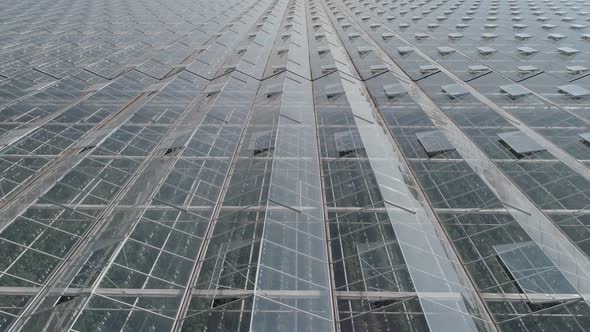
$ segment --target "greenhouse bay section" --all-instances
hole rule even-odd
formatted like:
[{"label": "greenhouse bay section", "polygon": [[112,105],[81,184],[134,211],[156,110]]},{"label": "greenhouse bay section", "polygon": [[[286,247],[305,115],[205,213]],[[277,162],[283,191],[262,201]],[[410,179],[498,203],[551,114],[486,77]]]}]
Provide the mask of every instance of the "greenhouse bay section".
[{"label": "greenhouse bay section", "polygon": [[0,2],[0,331],[351,331],[590,331],[590,2],[583,0],[26,0]]}]

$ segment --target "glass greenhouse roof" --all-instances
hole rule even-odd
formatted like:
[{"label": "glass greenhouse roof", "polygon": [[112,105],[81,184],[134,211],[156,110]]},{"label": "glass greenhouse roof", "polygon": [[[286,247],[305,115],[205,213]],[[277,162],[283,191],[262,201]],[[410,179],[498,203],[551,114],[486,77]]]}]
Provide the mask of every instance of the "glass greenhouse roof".
[{"label": "glass greenhouse roof", "polygon": [[456,331],[589,331],[590,323],[590,3],[586,0],[89,0],[8,0],[0,3],[0,331],[310,331]]}]

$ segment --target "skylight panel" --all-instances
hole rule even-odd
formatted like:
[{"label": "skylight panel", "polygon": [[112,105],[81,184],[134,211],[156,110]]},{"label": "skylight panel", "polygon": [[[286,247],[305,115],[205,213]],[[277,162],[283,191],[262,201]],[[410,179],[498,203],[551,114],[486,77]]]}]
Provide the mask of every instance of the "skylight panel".
[{"label": "skylight panel", "polygon": [[511,84],[513,85],[506,85],[500,86],[500,90],[512,98],[517,98],[525,96],[531,94],[532,92],[520,85],[516,84]]},{"label": "skylight panel", "polygon": [[515,29],[521,30],[527,28],[527,25],[523,24],[514,24],[513,27]]},{"label": "skylight panel", "polygon": [[425,39],[429,37],[429,35],[425,33],[416,33],[415,36],[416,39],[420,40]]},{"label": "skylight panel", "polygon": [[463,37],[463,34],[459,33],[449,33],[448,36],[449,39],[454,40],[459,39]]},{"label": "skylight panel", "polygon": [[223,88],[225,84],[226,83],[214,83],[216,84],[212,84],[208,85],[204,92],[205,92],[206,96],[211,96],[220,93]]},{"label": "skylight panel", "polygon": [[344,90],[342,86],[339,84],[331,84],[326,86],[325,93],[326,97],[329,99],[335,98],[343,94],[344,94]]},{"label": "skylight panel", "polygon": [[264,152],[270,152],[274,147],[275,138],[276,134],[274,130],[268,130],[266,131],[262,131],[253,133],[250,139],[247,149],[252,152],[252,155],[256,155],[260,154]]},{"label": "skylight panel", "polygon": [[340,157],[342,157],[355,153],[364,148],[361,137],[357,135],[355,135],[350,131],[343,131],[334,133],[334,137],[337,151]]},{"label": "skylight panel", "polygon": [[511,132],[506,132],[497,134],[501,141],[517,154],[524,155],[542,151],[546,150],[541,145],[522,132],[520,131],[513,131]]},{"label": "skylight panel", "polygon": [[443,92],[447,94],[450,98],[457,99],[469,94],[469,92],[465,89],[463,85],[459,84],[452,84],[448,85],[444,85],[441,87]]},{"label": "skylight panel", "polygon": [[568,84],[570,85],[566,85],[558,86],[558,91],[573,98],[581,98],[586,97],[590,95],[590,90],[588,90],[578,85],[572,84]]},{"label": "skylight panel", "polygon": [[486,72],[490,70],[487,66],[481,65],[471,65],[473,66],[468,66],[468,69],[470,73],[479,73]]},{"label": "skylight panel", "polygon": [[386,33],[382,33],[381,36],[382,39],[386,40],[394,37],[394,34],[392,33],[384,32]]},{"label": "skylight panel", "polygon": [[565,68],[571,73],[574,74],[576,74],[587,71],[590,69],[584,66],[569,66]]},{"label": "skylight panel", "polygon": [[322,73],[324,74],[338,70],[337,69],[337,67],[335,65],[331,64],[329,65],[322,65],[321,68]]},{"label": "skylight panel", "polygon": [[489,55],[494,53],[497,52],[495,49],[490,47],[485,46],[483,47],[478,47],[477,49],[479,53],[485,55]]},{"label": "skylight panel", "polygon": [[558,41],[559,40],[565,39],[566,37],[565,35],[559,34],[549,34],[547,37],[547,38]]},{"label": "skylight panel", "polygon": [[416,133],[416,137],[426,152],[430,157],[449,151],[456,150],[453,146],[446,138],[441,131],[437,130],[431,130],[433,131],[428,131]]},{"label": "skylight panel", "polygon": [[388,70],[388,67],[385,65],[382,64],[378,65],[371,65],[370,68],[372,74],[383,72]]},{"label": "skylight panel", "polygon": [[286,69],[285,65],[273,65],[272,68],[272,73],[275,74],[286,70]]},{"label": "skylight panel", "polygon": [[437,48],[439,54],[446,55],[453,53],[456,51],[455,49],[450,47],[444,46]]},{"label": "skylight panel", "polygon": [[579,50],[569,47],[559,47],[561,48],[557,48],[557,51],[562,54],[570,56],[576,54],[580,52]]},{"label": "skylight panel", "polygon": [[401,85],[397,84],[388,84],[390,85],[386,85],[383,87],[385,93],[388,98],[395,98],[400,97],[408,93],[407,92]]},{"label": "skylight panel", "polygon": [[352,40],[353,39],[360,37],[360,34],[355,32],[351,33],[349,33],[348,36],[348,38]]},{"label": "skylight panel", "polygon": [[369,53],[373,51],[373,49],[369,46],[361,46],[357,48],[357,51],[360,55],[364,55]]},{"label": "skylight panel", "polygon": [[[541,308],[547,308],[547,306],[558,305],[565,300],[579,300],[580,296],[575,289],[536,243],[532,241],[512,243],[492,246],[495,252],[499,261],[510,277],[518,286],[523,295],[523,299],[527,299],[530,303],[534,304],[545,305]],[[556,301],[554,296],[559,295],[560,300]]]},{"label": "skylight panel", "polygon": [[272,84],[267,87],[265,91],[266,97],[269,98],[278,95],[282,94],[283,90],[283,84]]},{"label": "skylight panel", "polygon": [[330,52],[330,48],[327,46],[321,46],[317,48],[317,51],[319,55],[323,54],[328,53]]},{"label": "skylight panel", "polygon": [[520,47],[516,49],[520,54],[529,55],[535,54],[539,51],[535,49],[530,47]]},{"label": "skylight panel", "polygon": [[408,54],[414,51],[414,48],[410,46],[402,46],[397,48],[398,52],[399,53],[403,55]]},{"label": "skylight panel", "polygon": [[165,138],[160,145],[160,149],[165,151],[164,155],[169,155],[170,153],[178,151],[184,147],[187,141],[194,130],[194,127],[189,129],[178,129]]},{"label": "skylight panel", "polygon": [[438,71],[440,69],[435,65],[423,65],[419,67],[420,72],[424,74],[431,73]]},{"label": "skylight panel", "polygon": [[579,137],[581,137],[583,141],[587,142],[585,143],[590,143],[590,132],[586,133],[579,134]]},{"label": "skylight panel", "polygon": [[525,40],[533,37],[532,36],[532,35],[524,33],[519,33],[515,35],[515,38],[521,40]]},{"label": "skylight panel", "polygon": [[534,72],[539,70],[537,67],[529,65],[524,65],[526,66],[518,66],[517,68],[520,74],[521,73],[526,74]]}]

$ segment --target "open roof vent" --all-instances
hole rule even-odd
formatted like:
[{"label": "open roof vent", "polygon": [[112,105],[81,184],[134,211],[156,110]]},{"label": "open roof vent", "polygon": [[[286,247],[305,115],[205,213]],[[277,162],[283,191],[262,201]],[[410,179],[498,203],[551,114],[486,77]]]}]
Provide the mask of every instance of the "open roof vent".
[{"label": "open roof vent", "polygon": [[537,71],[540,70],[536,67],[528,65],[524,65],[526,66],[518,66],[517,68],[519,73],[524,74],[529,74]]},{"label": "open roof vent", "polygon": [[493,48],[485,46],[483,47],[479,47],[477,48],[478,52],[479,53],[483,55],[490,55],[496,52],[497,52],[497,50]]},{"label": "open roof vent", "polygon": [[557,86],[559,92],[564,94],[572,98],[578,99],[590,96],[590,90],[588,90],[580,86],[574,84],[571,84],[567,85]]},{"label": "open roof vent", "polygon": [[407,94],[407,92],[401,85],[397,84],[388,84],[390,85],[385,85],[383,86],[385,94],[388,98],[398,98]]},{"label": "open roof vent", "polygon": [[439,71],[439,70],[438,66],[434,65],[423,65],[419,67],[419,71],[423,74],[428,74],[433,73]]},{"label": "open roof vent", "polygon": [[477,74],[486,72],[490,70],[487,66],[481,65],[471,65],[473,66],[468,66],[468,71],[473,74]]},{"label": "open roof vent", "polygon": [[531,94],[532,92],[520,85],[516,84],[511,84],[513,85],[506,85],[500,86],[500,90],[508,96],[513,99],[515,99],[523,97]]},{"label": "open roof vent", "polygon": [[580,52],[581,51],[570,47],[559,47],[561,48],[557,48],[557,50],[560,54],[568,56],[574,55]]},{"label": "open roof vent", "polygon": [[548,38],[556,41],[561,40],[567,37],[567,36],[560,34],[550,34],[546,37]]},{"label": "open roof vent", "polygon": [[274,148],[275,142],[275,131],[271,130],[262,131],[253,133],[250,139],[247,149],[251,152],[253,156],[265,156],[271,153]]},{"label": "open roof vent", "polygon": [[403,55],[405,55],[411,53],[414,51],[414,48],[410,46],[400,46],[402,47],[398,47],[397,52]]},{"label": "open roof vent", "polygon": [[334,133],[334,137],[336,148],[340,158],[350,156],[358,156],[364,149],[361,137],[358,135],[353,134],[353,132],[349,131],[343,131]]},{"label": "open roof vent", "polygon": [[514,131],[510,132],[506,132],[497,134],[500,142],[508,148],[518,158],[522,158],[528,155],[545,150],[541,145],[522,132],[520,131]]},{"label": "open roof vent", "polygon": [[577,74],[590,70],[590,68],[582,66],[569,66],[565,68],[567,69],[569,73],[573,74]]},{"label": "open roof vent", "polygon": [[344,94],[344,90],[342,86],[339,84],[330,84],[332,85],[327,85],[325,90],[325,94],[328,99],[335,99]]},{"label": "open roof vent", "polygon": [[431,131],[419,132],[415,134],[418,140],[424,149],[429,158],[436,156],[449,151],[456,150],[453,146],[446,138],[441,131],[437,130],[433,130]]},{"label": "open roof vent", "polygon": [[283,93],[283,84],[272,84],[267,87],[265,93],[267,98],[273,97],[277,95],[279,95]]},{"label": "open roof vent", "polygon": [[381,73],[387,71],[388,69],[387,65],[380,64],[382,65],[371,65],[370,67],[371,73],[375,74],[377,73]]},{"label": "open roof vent", "polygon": [[469,92],[465,89],[463,85],[459,84],[451,84],[449,85],[443,85],[441,88],[443,92],[453,99],[458,99],[469,94]]},{"label": "open roof vent", "polygon": [[585,144],[590,145],[590,132],[586,133],[582,133],[578,135],[578,136],[582,138],[582,140]]},{"label": "open roof vent", "polygon": [[453,48],[445,46],[442,46],[437,48],[439,54],[444,55],[446,55],[454,53],[456,50]]},{"label": "open roof vent", "polygon": [[518,53],[525,55],[531,55],[539,52],[539,51],[533,48],[529,47],[520,47],[518,48],[517,49]]}]

